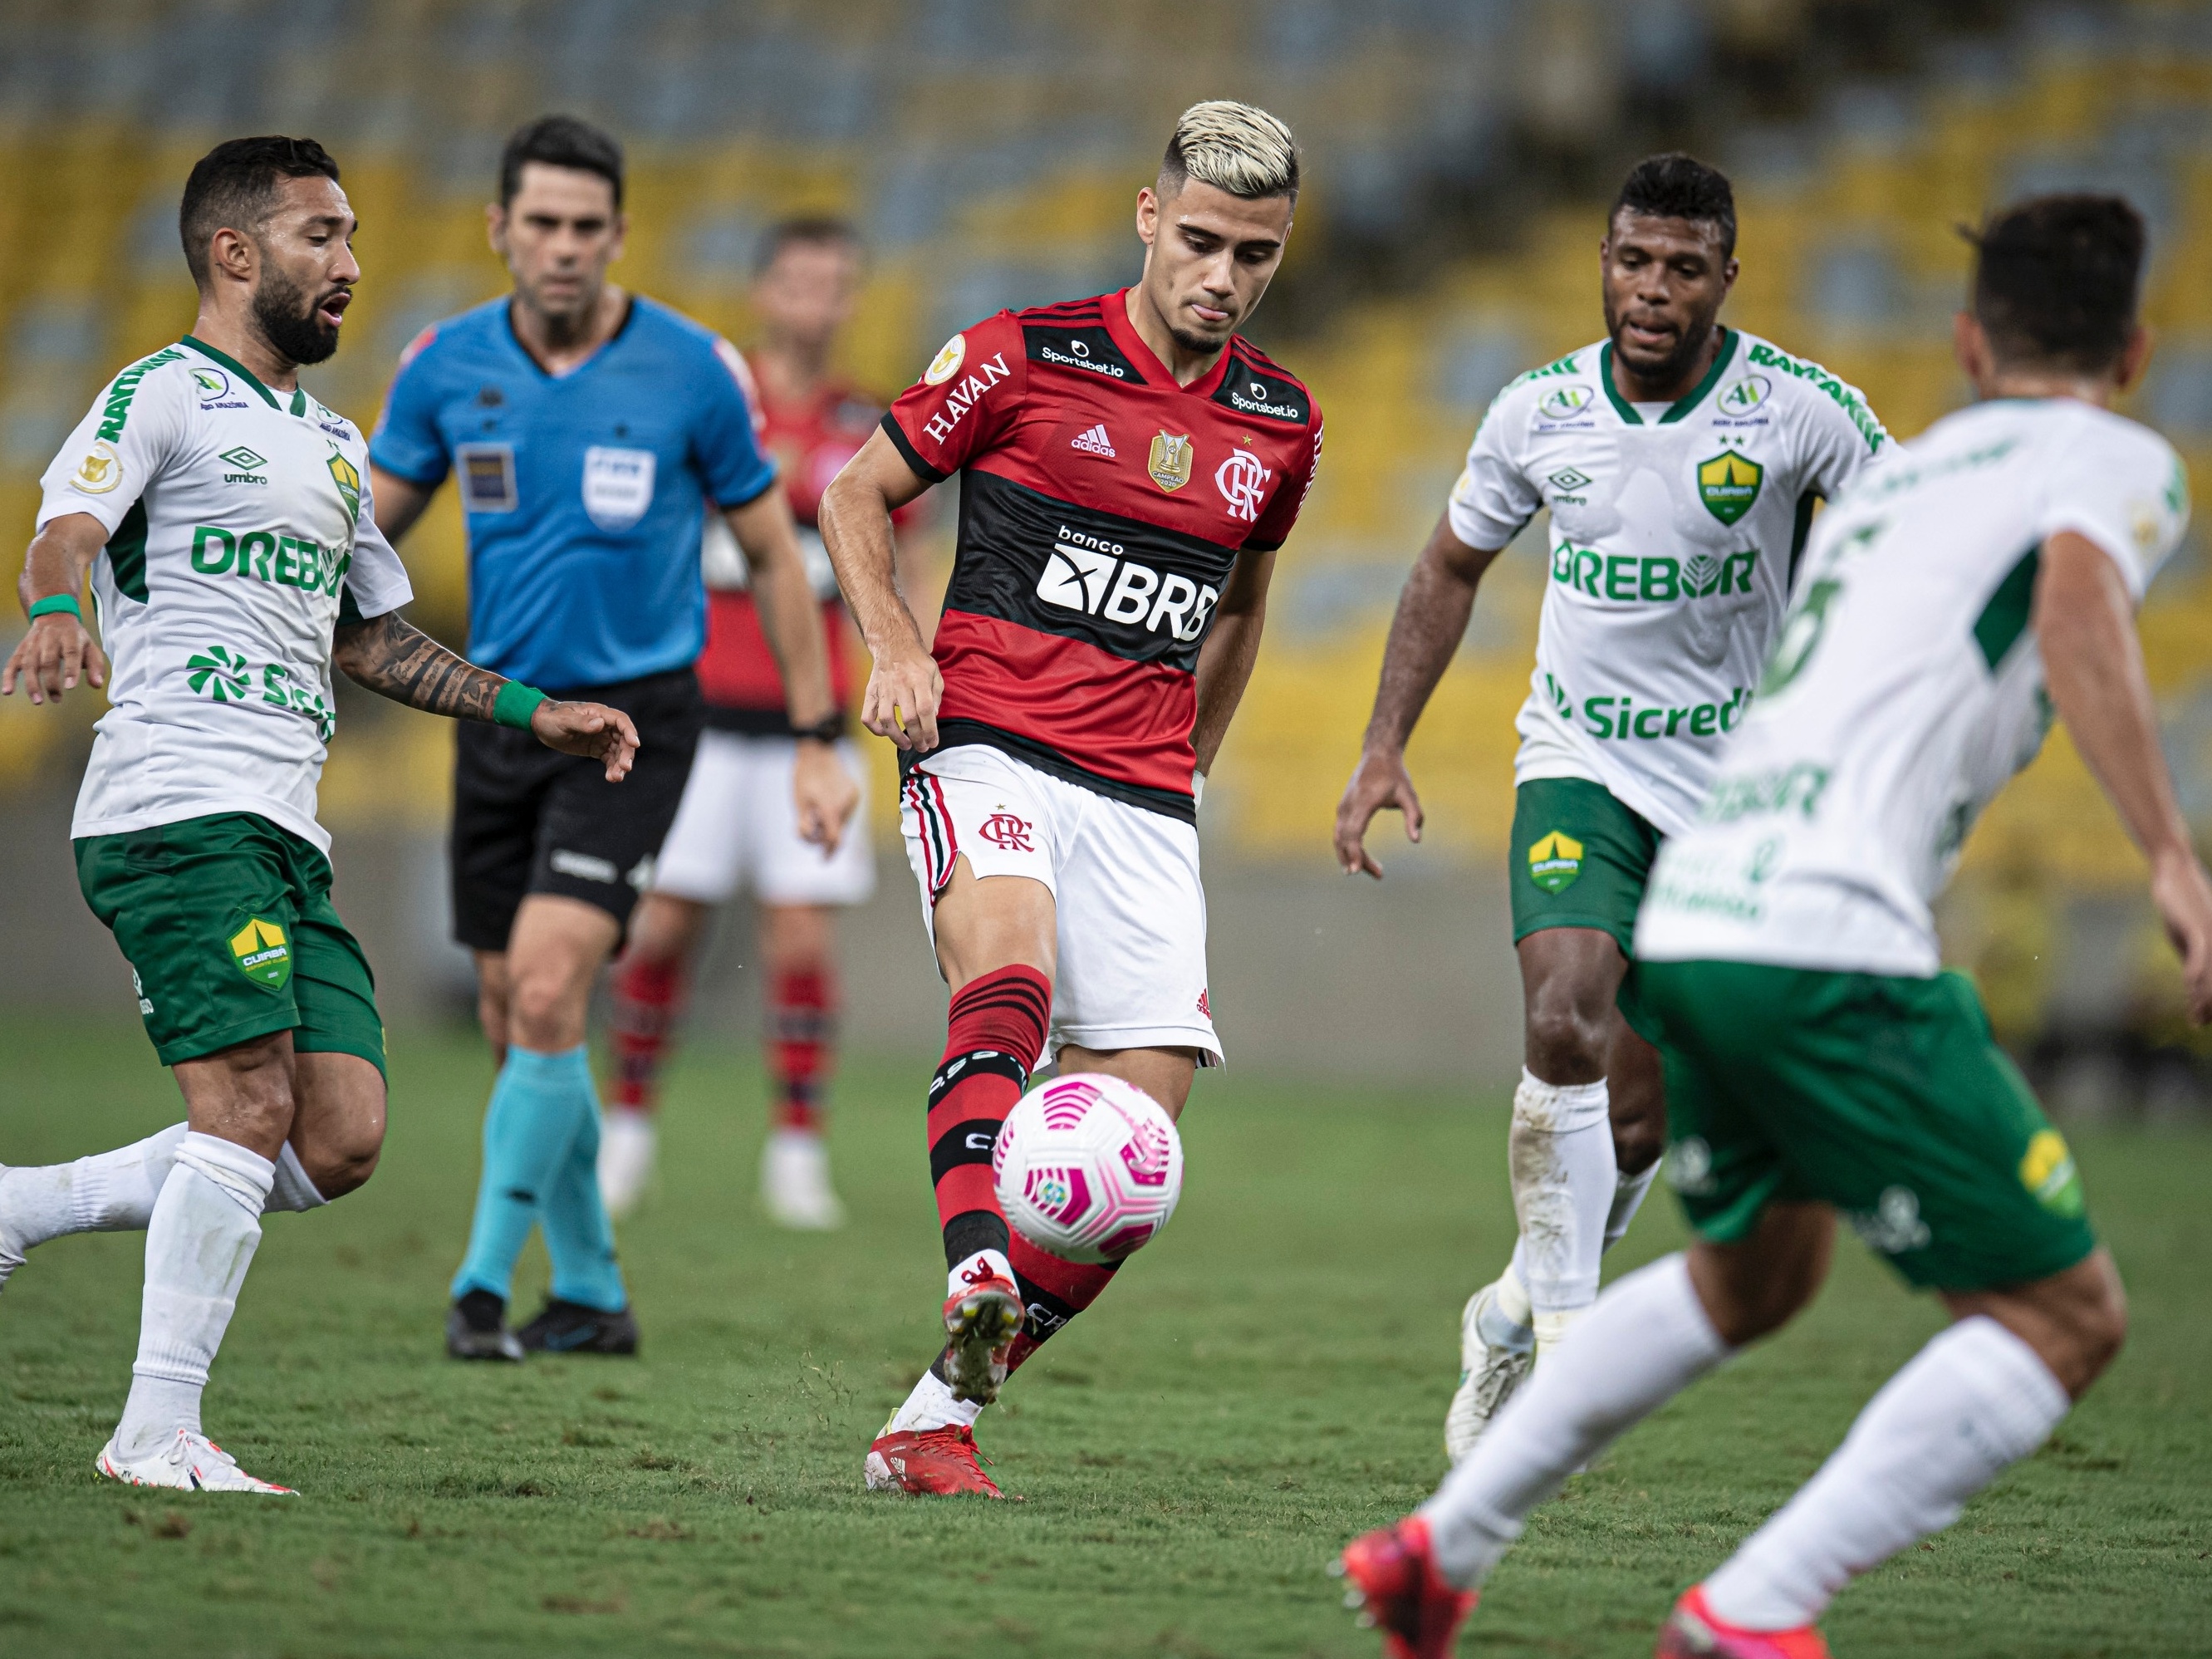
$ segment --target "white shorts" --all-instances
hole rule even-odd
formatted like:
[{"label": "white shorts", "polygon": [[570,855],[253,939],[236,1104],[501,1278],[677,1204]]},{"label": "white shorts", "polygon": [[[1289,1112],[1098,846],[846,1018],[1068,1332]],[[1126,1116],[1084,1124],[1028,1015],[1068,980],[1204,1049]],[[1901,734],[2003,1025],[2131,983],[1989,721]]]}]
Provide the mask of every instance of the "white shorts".
[{"label": "white shorts", "polygon": [[793,793],[797,739],[789,737],[744,735],[709,728],[702,732],[679,808],[655,866],[652,891],[710,905],[728,901],[744,884],[768,904],[848,906],[864,902],[873,892],[875,872],[867,828],[866,775],[859,755],[849,741],[838,744],[841,757],[863,794],[836,852],[825,859],[820,848],[801,840]]},{"label": "white shorts", "polygon": [[991,747],[963,745],[931,754],[919,763],[901,789],[901,825],[933,938],[933,908],[958,857],[966,857],[975,877],[1025,876],[1042,883],[1055,896],[1058,961],[1046,1054],[1070,1043],[1103,1052],[1130,1048],[1187,1048],[1200,1050],[1202,1064],[1221,1064],[1223,1054],[1210,1012],[1205,948],[1206,918],[1195,826],[1060,780]]}]

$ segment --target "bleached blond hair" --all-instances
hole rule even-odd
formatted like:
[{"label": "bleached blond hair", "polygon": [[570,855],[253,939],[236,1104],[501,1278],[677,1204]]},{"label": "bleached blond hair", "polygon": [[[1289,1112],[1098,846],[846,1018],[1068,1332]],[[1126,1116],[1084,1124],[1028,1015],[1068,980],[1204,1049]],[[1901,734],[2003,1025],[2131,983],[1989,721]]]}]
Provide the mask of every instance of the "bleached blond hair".
[{"label": "bleached blond hair", "polygon": [[1193,105],[1181,115],[1167,147],[1160,173],[1163,195],[1173,195],[1193,178],[1244,200],[1288,195],[1294,205],[1299,185],[1299,151],[1291,131],[1281,120],[1260,108],[1231,100],[1207,100]]}]

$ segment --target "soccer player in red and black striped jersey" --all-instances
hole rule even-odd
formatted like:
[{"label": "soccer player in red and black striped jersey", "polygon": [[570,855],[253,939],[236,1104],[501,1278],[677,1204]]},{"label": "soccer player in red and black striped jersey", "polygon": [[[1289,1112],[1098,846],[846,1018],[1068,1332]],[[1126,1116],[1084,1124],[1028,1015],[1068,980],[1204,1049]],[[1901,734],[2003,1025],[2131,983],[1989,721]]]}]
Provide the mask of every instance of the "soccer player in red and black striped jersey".
[{"label": "soccer player in red and black striped jersey", "polygon": [[[820,521],[840,581],[874,659],[861,718],[902,750],[902,824],[951,1000],[949,1041],[927,1097],[930,1156],[949,1269],[944,1350],[870,1449],[866,1477],[873,1489],[1000,1494],[977,1464],[971,1426],[1010,1371],[1102,1291],[1115,1267],[1071,1264],[1012,1234],[995,1199],[989,1158],[1000,1125],[1040,1061],[1124,1078],[1179,1115],[1198,1066],[1220,1060],[1207,995],[1195,814],[1200,790],[1255,661],[1273,557],[1296,520],[1321,451],[1322,419],[1303,385],[1235,332],[1259,302],[1281,258],[1299,184],[1297,148],[1282,122],[1246,105],[1208,101],[1185,112],[1135,215],[1146,258],[1139,282],[1120,293],[992,318],[952,337],[825,495]],[[895,583],[891,513],[953,472],[963,475],[957,560],[931,650]]]}]

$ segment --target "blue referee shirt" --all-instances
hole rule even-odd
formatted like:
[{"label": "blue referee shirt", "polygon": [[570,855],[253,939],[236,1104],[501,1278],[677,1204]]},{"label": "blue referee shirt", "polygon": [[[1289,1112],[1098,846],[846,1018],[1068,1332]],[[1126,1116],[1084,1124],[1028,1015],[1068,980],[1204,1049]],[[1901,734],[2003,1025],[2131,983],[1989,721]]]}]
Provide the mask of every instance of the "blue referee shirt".
[{"label": "blue referee shirt", "polygon": [[757,444],[742,360],[727,343],[668,307],[636,296],[617,334],[574,372],[550,376],[515,339],[505,297],[428,328],[407,349],[368,451],[377,467],[428,489],[457,471],[470,556],[471,659],[507,677],[562,690],[606,684],[689,666],[704,648],[706,607],[700,556],[705,502],[743,506],[775,484],[775,469]]}]

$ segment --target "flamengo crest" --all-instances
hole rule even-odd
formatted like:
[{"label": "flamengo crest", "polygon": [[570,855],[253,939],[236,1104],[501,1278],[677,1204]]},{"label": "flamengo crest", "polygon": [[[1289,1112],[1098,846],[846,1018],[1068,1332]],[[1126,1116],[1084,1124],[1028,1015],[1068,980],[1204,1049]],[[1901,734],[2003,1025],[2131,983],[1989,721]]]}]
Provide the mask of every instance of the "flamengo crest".
[{"label": "flamengo crest", "polygon": [[1228,516],[1232,520],[1256,523],[1266,484],[1272,472],[1249,450],[1240,448],[1234,451],[1215,472],[1216,484],[1227,504]]}]

